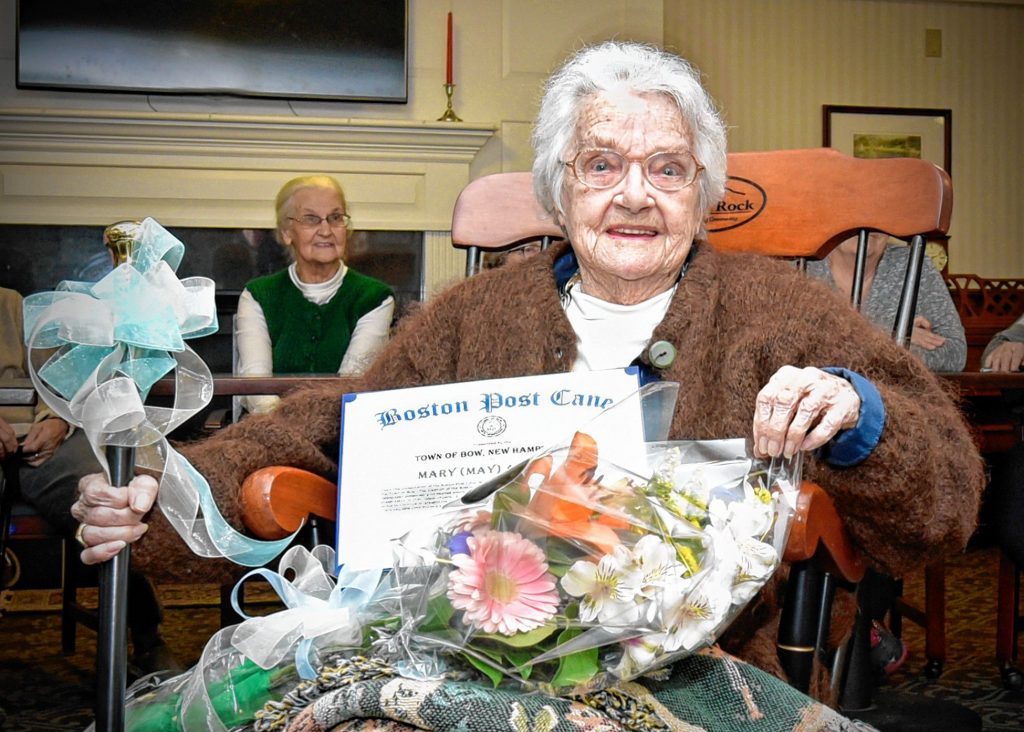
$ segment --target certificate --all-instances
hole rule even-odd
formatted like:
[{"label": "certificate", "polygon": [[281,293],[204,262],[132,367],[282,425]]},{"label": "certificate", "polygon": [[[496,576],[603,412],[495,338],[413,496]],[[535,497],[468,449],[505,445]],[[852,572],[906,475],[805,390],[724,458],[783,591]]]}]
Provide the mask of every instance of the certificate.
[{"label": "certificate", "polygon": [[643,452],[643,428],[636,367],[615,370],[556,374],[480,381],[345,395],[342,400],[336,547],[338,562],[353,568],[392,567],[392,542],[468,491],[542,451],[567,444],[577,430],[587,431],[602,445],[602,457],[633,465]]}]

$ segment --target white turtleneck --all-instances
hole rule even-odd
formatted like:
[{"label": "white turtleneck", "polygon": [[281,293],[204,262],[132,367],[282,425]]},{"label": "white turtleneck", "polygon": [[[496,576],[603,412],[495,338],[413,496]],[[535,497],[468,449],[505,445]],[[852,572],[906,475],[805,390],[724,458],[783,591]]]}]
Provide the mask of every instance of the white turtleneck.
[{"label": "white turtleneck", "polygon": [[676,289],[672,288],[649,299],[634,305],[621,305],[607,302],[586,294],[578,285],[569,288],[567,298],[563,301],[566,314],[577,336],[577,356],[573,366],[573,371],[583,371],[622,368],[631,364],[648,345],[655,327],[663,320]]}]

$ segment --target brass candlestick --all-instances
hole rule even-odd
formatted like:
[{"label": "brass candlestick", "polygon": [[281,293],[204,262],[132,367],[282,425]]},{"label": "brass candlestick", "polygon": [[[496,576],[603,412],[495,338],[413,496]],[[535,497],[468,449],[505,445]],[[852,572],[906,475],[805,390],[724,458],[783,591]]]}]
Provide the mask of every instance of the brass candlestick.
[{"label": "brass candlestick", "polygon": [[133,255],[138,241],[140,229],[140,221],[121,221],[110,225],[104,230],[103,237],[104,243],[110,252],[115,267],[125,263],[132,263]]},{"label": "brass candlestick", "polygon": [[444,86],[447,99],[447,104],[445,112],[439,117],[437,121],[456,122],[462,122],[453,109],[452,101],[455,84],[446,83]]}]

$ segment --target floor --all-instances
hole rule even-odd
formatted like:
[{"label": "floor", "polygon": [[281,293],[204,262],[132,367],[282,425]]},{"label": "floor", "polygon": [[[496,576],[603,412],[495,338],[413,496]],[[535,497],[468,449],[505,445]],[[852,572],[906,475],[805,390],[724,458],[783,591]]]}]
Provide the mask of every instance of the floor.
[{"label": "floor", "polygon": [[[1024,693],[1004,690],[994,658],[996,555],[992,549],[976,549],[948,564],[947,571],[948,603],[947,608],[948,658],[944,673],[938,680],[927,680],[920,674],[925,664],[923,631],[908,623],[903,634],[912,652],[906,664],[891,678],[882,693],[912,694],[926,706],[937,700],[951,700],[971,709],[981,718],[983,732],[1007,732],[1024,729]],[[7,609],[0,621],[0,704],[7,712],[7,720],[0,727],[5,732],[81,729],[92,720],[95,638],[91,631],[79,629],[76,652],[66,657],[60,653],[59,616],[52,608],[55,599],[44,592],[7,598]],[[166,608],[165,636],[181,661],[192,665],[199,657],[206,640],[219,626],[218,596],[215,587],[161,587],[161,595]],[[922,592],[920,578],[910,577],[905,585],[908,598],[919,599]],[[910,726],[886,727],[883,732],[915,732],[929,728]],[[931,729],[956,729],[946,726]]]}]

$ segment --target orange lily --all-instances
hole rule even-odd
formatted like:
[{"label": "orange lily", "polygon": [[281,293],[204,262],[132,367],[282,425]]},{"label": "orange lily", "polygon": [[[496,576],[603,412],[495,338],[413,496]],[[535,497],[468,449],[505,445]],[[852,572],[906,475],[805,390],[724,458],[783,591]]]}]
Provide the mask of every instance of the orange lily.
[{"label": "orange lily", "polygon": [[599,486],[594,483],[594,475],[598,465],[598,453],[596,441],[589,435],[577,431],[572,440],[565,461],[552,473],[553,462],[549,455],[530,462],[525,471],[526,484],[533,485],[539,479],[532,477],[539,474],[541,482],[527,506],[525,515],[553,535],[570,540],[575,539],[597,548],[604,554],[610,553],[622,542],[614,529],[628,529],[631,523],[622,517],[594,508],[595,495]]}]

